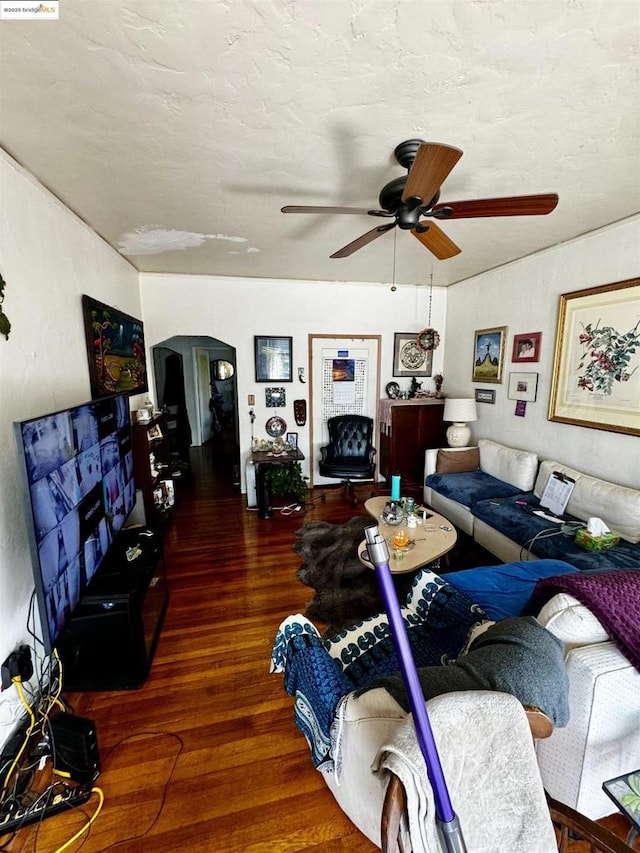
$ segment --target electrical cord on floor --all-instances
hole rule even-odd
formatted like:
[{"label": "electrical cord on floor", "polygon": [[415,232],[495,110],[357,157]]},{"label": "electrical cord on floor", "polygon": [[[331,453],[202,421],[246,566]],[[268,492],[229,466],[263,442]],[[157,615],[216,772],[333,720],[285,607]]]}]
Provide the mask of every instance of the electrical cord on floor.
[{"label": "electrical cord on floor", "polygon": [[56,849],[55,853],[62,853],[69,848],[70,845],[80,838],[83,834],[89,830],[97,818],[101,811],[104,803],[104,793],[100,787],[93,787],[90,792],[97,794],[99,801],[93,814],[81,828],[69,839],[61,846]]},{"label": "electrical cord on floor", "polygon": [[164,736],[173,738],[178,743],[178,748],[176,753],[168,776],[163,787],[160,805],[153,819],[147,828],[142,832],[126,838],[119,839],[103,849],[102,853],[116,848],[120,845],[145,837],[154,827],[160,818],[166,801],[167,791],[174,775],[178,760],[184,747],[184,743],[181,737],[175,733],[161,731],[159,732],[142,732],[126,737],[113,747],[109,751],[103,762],[103,768],[108,759],[118,747],[124,744],[128,741],[143,737],[156,736]]},{"label": "electrical cord on floor", "polygon": [[289,516],[301,512],[303,505],[300,503],[293,503],[280,508],[280,514],[284,516]]}]

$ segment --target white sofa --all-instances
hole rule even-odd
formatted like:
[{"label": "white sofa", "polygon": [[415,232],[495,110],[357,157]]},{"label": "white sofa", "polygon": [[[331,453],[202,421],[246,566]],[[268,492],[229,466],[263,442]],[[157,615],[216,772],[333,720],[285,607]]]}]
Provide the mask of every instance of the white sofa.
[{"label": "white sofa", "polygon": [[[425,453],[425,465],[423,494],[424,502],[447,518],[484,548],[506,563],[522,560],[533,560],[545,557],[568,560],[579,568],[615,567],[620,568],[640,568],[640,491],[595,478],[554,460],[545,460],[540,463],[536,454],[496,443],[487,439],[479,439],[478,444],[480,471],[495,479],[496,497],[501,503],[493,506],[487,501],[490,484],[481,483],[483,501],[470,507],[441,493],[427,482],[427,478],[436,473],[439,449],[428,449]],[[536,503],[541,497],[552,472],[559,472],[573,479],[575,483],[565,514],[585,523],[592,516],[600,518],[621,536],[620,544],[612,551],[589,555],[571,542],[545,538],[528,547],[511,533],[518,525],[504,523],[504,516],[513,510],[513,502],[520,497]],[[529,515],[529,520],[542,527],[552,525]],[[441,449],[449,455],[457,451],[452,448]],[[539,549],[534,554],[529,548]]]},{"label": "white sofa", "polygon": [[[549,738],[536,742],[536,755],[544,787],[551,796],[593,819],[614,813],[617,809],[601,788],[603,781],[640,767],[640,674],[609,640],[601,625],[589,610],[569,595],[557,594],[543,607],[538,620],[565,643],[567,668],[570,684],[569,699],[571,718],[567,727],[555,730]],[[380,845],[380,824],[386,781],[372,771],[380,748],[391,740],[405,715],[403,710],[383,688],[377,688],[358,697],[348,695],[339,732],[342,765],[339,780],[334,772],[323,773],[325,780],[340,807],[373,843]]]}]

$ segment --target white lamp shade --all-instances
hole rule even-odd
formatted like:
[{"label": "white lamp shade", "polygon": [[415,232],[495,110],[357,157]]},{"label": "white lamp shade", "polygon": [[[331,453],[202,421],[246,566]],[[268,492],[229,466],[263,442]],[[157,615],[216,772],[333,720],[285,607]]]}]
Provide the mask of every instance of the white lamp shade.
[{"label": "white lamp shade", "polygon": [[463,424],[477,420],[477,412],[475,399],[467,398],[446,398],[444,407],[443,418],[444,422],[451,422]]}]

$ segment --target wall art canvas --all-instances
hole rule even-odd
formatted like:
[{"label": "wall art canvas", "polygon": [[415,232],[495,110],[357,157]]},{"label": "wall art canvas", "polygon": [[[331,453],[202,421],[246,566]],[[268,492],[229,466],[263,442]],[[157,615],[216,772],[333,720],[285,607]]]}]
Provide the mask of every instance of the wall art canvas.
[{"label": "wall art canvas", "polygon": [[148,381],[143,326],[142,322],[116,308],[111,307],[83,294],[82,301],[91,390],[92,399],[123,392],[133,395],[148,391]]},{"label": "wall art canvas", "polygon": [[418,345],[416,331],[408,333],[395,333],[394,338],[393,376],[402,377],[422,376],[424,377],[431,376],[433,351],[426,351]]},{"label": "wall art canvas", "polygon": [[505,342],[507,327],[503,326],[488,329],[476,330],[474,337],[474,359],[472,375],[472,381],[479,382],[491,382],[498,383],[502,382]]},{"label": "wall art canvas", "polygon": [[254,336],[255,376],[256,382],[292,382],[292,337]]},{"label": "wall art canvas", "polygon": [[560,295],[552,390],[549,409],[549,420],[640,436],[640,278],[635,278]]}]

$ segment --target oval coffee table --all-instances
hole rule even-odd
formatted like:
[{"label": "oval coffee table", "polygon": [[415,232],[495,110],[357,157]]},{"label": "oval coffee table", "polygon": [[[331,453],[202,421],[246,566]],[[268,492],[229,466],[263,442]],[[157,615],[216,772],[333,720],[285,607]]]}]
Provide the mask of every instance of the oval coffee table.
[{"label": "oval coffee table", "polygon": [[[426,510],[430,517],[423,521],[420,507],[417,514],[419,522],[414,531],[414,545],[404,549],[396,549],[392,542],[393,532],[400,526],[407,529],[407,525],[391,526],[382,521],[382,512],[389,498],[385,496],[378,496],[367,500],[364,505],[366,510],[376,521],[379,531],[387,541],[390,558],[389,563],[392,574],[397,574],[413,572],[429,564],[437,564],[433,567],[438,569],[437,560],[453,548],[457,540],[456,528],[442,515]],[[373,564],[369,561],[366,548],[366,540],[362,540],[358,548],[358,556],[361,563],[368,568],[374,569]],[[401,558],[396,556],[400,550]]]}]

